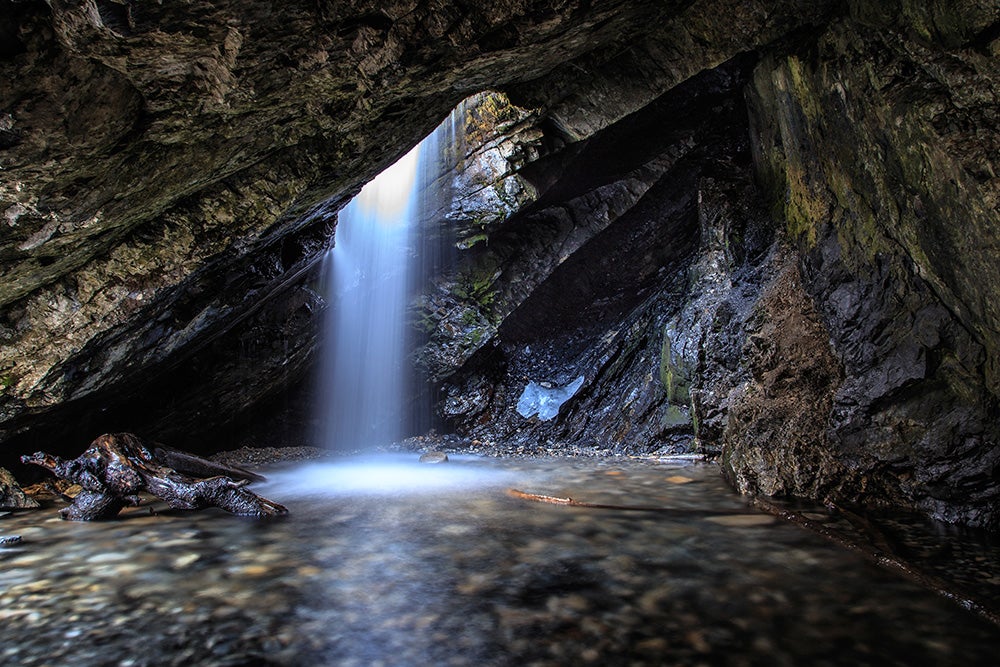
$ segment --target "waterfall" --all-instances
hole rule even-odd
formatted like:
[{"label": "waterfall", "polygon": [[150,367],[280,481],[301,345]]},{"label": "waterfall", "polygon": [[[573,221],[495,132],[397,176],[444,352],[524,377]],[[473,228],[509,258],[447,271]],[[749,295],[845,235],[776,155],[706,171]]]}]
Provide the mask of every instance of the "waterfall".
[{"label": "waterfall", "polygon": [[[458,126],[465,114],[461,104],[431,135],[369,183],[340,211],[335,244],[327,257],[327,290],[331,299],[324,342],[320,402],[323,446],[336,451],[363,451],[402,439],[409,429],[426,427],[427,420],[411,414],[412,375],[407,357],[408,348],[407,305],[413,287],[440,268],[442,231],[427,217],[440,215],[441,202],[425,200],[450,196],[451,173],[456,163],[455,148],[460,144]],[[431,225],[436,227],[433,234],[424,234]]]}]

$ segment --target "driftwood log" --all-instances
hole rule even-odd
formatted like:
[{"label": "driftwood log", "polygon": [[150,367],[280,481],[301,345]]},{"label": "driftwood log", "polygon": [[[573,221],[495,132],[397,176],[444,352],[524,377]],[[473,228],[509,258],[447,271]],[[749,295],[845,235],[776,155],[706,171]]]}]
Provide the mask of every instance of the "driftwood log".
[{"label": "driftwood log", "polygon": [[146,492],[164,501],[173,509],[199,509],[217,507],[238,515],[260,517],[287,514],[287,508],[261,497],[244,487],[251,482],[263,479],[258,475],[236,468],[220,465],[202,458],[159,445],[148,445],[137,436],[127,433],[101,435],[95,440],[85,452],[75,459],[67,460],[40,452],[21,458],[22,462],[38,465],[47,469],[57,476],[79,485],[82,489],[70,506],[59,512],[65,519],[83,521],[113,518],[126,506],[140,504],[139,493]]}]

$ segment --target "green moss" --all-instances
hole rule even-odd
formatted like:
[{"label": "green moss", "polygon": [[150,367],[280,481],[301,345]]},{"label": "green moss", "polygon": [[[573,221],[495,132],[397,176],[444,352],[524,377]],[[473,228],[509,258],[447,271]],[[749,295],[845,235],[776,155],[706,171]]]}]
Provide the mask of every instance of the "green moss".
[{"label": "green moss", "polygon": [[469,326],[473,325],[479,320],[476,313],[473,309],[468,309],[463,312],[462,317],[462,323]]},{"label": "green moss", "polygon": [[17,380],[14,376],[9,374],[4,375],[0,376],[0,392],[5,392],[17,382]]},{"label": "green moss", "polygon": [[800,165],[790,160],[786,166],[786,182],[787,190],[785,208],[786,229],[790,238],[804,242],[808,248],[815,246],[818,226],[827,215],[829,211],[827,204],[822,197],[814,194],[806,180],[805,172]]},{"label": "green moss", "polygon": [[493,266],[492,262],[485,261],[459,272],[456,278],[452,293],[461,300],[474,303],[487,317],[491,312],[499,293],[495,286],[496,280],[499,276],[499,271]]},{"label": "green moss", "polygon": [[690,407],[690,414],[693,434],[696,439],[699,437],[699,421],[697,416],[697,412],[695,408],[693,396]]},{"label": "green moss", "polygon": [[470,235],[461,239],[456,245],[460,250],[466,250],[473,247],[478,243],[488,241],[488,234],[484,232]]},{"label": "green moss", "polygon": [[418,319],[417,325],[420,330],[426,334],[432,334],[437,328],[437,319],[426,313],[422,313]]},{"label": "green moss", "polygon": [[807,79],[808,75],[801,61],[796,56],[790,56],[787,61],[787,65],[791,80],[791,92],[805,115],[810,121],[815,121],[821,116],[821,106],[819,101],[810,86]]},{"label": "green moss", "polygon": [[672,380],[670,373],[670,365],[669,361],[670,353],[670,337],[665,332],[661,348],[660,354],[659,375],[661,383],[667,391],[669,402]]},{"label": "green moss", "polygon": [[661,427],[671,427],[685,425],[689,424],[691,421],[689,416],[680,407],[670,404],[661,420]]},{"label": "green moss", "polygon": [[690,400],[689,383],[683,361],[674,359],[671,340],[665,328],[663,342],[661,346],[659,372],[661,382],[666,392],[668,403],[672,405],[682,404],[687,405]]},{"label": "green moss", "polygon": [[497,92],[487,92],[480,95],[478,103],[470,106],[466,112],[465,123],[466,140],[471,144],[475,145],[483,143],[497,132],[498,127],[518,121],[527,111],[512,104],[505,94]]}]

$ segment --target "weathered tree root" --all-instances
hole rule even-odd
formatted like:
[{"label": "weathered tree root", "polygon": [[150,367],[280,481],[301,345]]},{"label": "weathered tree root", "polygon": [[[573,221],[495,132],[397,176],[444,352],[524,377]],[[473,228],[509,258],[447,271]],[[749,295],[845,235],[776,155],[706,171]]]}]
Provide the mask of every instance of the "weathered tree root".
[{"label": "weathered tree root", "polygon": [[[83,490],[75,497],[71,506],[60,511],[64,519],[83,521],[113,518],[126,506],[140,504],[140,492],[147,492],[163,500],[173,509],[201,509],[215,506],[237,515],[262,517],[286,514],[288,509],[245,489],[251,478],[263,479],[253,473],[219,465],[198,457],[160,446],[150,447],[134,434],[105,434],[97,438],[85,452],[75,459],[66,460],[40,452],[21,458],[22,462],[38,465],[49,470],[59,477],[80,485]],[[170,466],[167,462],[201,474],[207,471],[216,475],[202,479],[185,474]]]},{"label": "weathered tree root", "polygon": [[[873,545],[864,544],[839,531],[834,530],[797,512],[782,507],[762,497],[754,497],[749,500],[752,507],[785,521],[810,530],[859,555],[881,567],[901,575],[970,611],[1000,627],[1000,613],[990,605],[963,591],[957,590],[953,584],[922,570],[893,553],[890,543],[867,522],[850,512],[839,507],[832,507],[842,514],[872,541]],[[738,514],[733,512],[701,511],[648,506],[595,504],[579,501],[566,497],[559,497],[529,493],[510,488],[506,492],[509,496],[523,500],[566,506],[611,510],[653,512],[681,518],[696,515],[710,516],[723,514],[728,515]]]}]

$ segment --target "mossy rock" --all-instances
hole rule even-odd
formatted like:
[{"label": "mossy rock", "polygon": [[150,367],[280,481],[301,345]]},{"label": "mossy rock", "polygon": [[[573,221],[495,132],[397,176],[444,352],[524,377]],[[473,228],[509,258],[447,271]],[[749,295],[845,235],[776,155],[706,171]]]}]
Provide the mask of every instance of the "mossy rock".
[{"label": "mossy rock", "polygon": [[690,380],[689,373],[682,358],[674,353],[668,329],[665,329],[660,354],[659,377],[666,392],[667,402],[673,406],[687,406],[690,402]]}]

